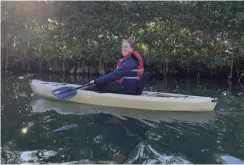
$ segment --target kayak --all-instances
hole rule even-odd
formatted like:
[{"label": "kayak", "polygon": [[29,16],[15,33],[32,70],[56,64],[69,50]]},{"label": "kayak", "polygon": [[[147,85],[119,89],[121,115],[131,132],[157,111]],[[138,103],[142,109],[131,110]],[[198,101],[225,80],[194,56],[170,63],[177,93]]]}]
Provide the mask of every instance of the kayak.
[{"label": "kayak", "polygon": [[[91,91],[84,90],[80,89],[77,89],[77,94],[70,98],[66,100],[62,100],[63,101],[78,103],[103,106],[110,107],[126,108],[144,110],[148,110],[171,111],[192,111],[196,112],[203,111],[213,111],[217,103],[217,99],[209,97],[188,95],[168,93],[145,91],[140,95],[129,95],[110,93],[102,93]],[[61,100],[52,93],[53,91],[61,87],[71,87],[76,88],[82,85],[52,82],[37,80],[30,80],[30,85],[33,92],[35,94],[48,99]]]},{"label": "kayak", "polygon": [[150,125],[152,121],[158,123],[162,121],[170,122],[174,121],[185,122],[197,122],[199,123],[213,121],[214,119],[214,112],[210,111],[210,112],[186,112],[164,111],[155,111],[139,110],[124,108],[117,108],[92,105],[76,103],[66,102],[54,100],[47,99],[36,95],[34,95],[31,100],[30,104],[32,108],[32,113],[43,113],[49,111],[55,111],[60,114],[66,115],[70,114],[79,115],[96,115],[101,113],[111,115],[116,117],[122,120],[127,120],[129,117],[148,124],[146,125]]}]

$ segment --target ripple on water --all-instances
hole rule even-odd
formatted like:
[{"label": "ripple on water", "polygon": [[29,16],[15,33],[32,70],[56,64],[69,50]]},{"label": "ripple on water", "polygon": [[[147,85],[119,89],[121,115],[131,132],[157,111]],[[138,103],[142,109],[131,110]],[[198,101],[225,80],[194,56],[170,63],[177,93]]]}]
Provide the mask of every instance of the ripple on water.
[{"label": "ripple on water", "polygon": [[[243,130],[244,114],[243,112],[244,108],[243,89],[238,91],[234,96],[232,91],[224,87],[213,84],[189,84],[178,82],[177,89],[170,83],[165,84],[165,81],[155,85],[155,90],[188,94],[211,95],[218,98],[218,103],[214,112],[213,120],[208,117],[201,119],[204,115],[186,116],[182,114],[176,116],[163,114],[152,115],[152,113],[135,113],[131,111],[124,112],[118,110],[115,115],[115,109],[106,110],[109,113],[101,113],[101,109],[97,108],[92,110],[88,108],[66,103],[46,102],[44,99],[34,100],[28,82],[24,79],[12,78],[2,83],[3,93],[1,109],[2,114],[2,153],[1,161],[5,163],[59,163],[63,164],[78,163],[87,163],[91,164],[96,163],[117,163],[116,157],[120,151],[125,151],[124,163],[137,163],[141,164],[166,163],[184,164],[193,163],[224,163],[228,164],[243,163],[244,147],[244,134]],[[67,122],[76,124],[80,127],[64,129],[60,127],[67,125]],[[51,131],[59,128],[62,129],[55,133]],[[49,81],[51,78],[45,77]],[[80,112],[81,108],[85,111]],[[52,81],[56,81],[55,77]],[[110,120],[107,118],[114,118]]]}]

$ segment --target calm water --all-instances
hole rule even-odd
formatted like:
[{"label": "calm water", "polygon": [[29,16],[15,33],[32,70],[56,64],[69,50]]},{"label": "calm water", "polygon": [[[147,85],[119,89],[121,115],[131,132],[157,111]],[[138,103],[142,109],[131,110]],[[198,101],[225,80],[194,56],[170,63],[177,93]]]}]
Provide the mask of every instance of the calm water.
[{"label": "calm water", "polygon": [[[146,89],[152,91],[160,91],[216,97],[219,99],[216,109],[213,113],[167,113],[139,112],[134,110],[114,109],[94,107],[78,104],[71,104],[46,100],[37,96],[33,96],[29,84],[29,80],[33,78],[51,81],[61,82],[82,83],[88,82],[91,78],[82,79],[81,77],[77,77],[46,75],[20,75],[14,76],[8,75],[7,78],[2,76],[1,87],[1,119],[2,123],[1,142],[2,146],[1,151],[1,162],[4,163],[141,163],[145,164],[164,163],[231,163],[244,163],[244,88],[240,84],[229,89],[228,83],[218,84],[214,82],[206,81],[197,84],[195,80],[171,80],[154,82]],[[61,127],[69,126],[65,129]]]}]

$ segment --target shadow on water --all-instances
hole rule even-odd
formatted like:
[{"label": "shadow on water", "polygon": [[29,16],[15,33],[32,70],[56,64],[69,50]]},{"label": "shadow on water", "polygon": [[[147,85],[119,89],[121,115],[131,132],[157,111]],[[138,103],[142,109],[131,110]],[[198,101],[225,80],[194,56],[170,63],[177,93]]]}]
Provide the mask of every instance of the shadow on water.
[{"label": "shadow on water", "polygon": [[[185,80],[177,81],[168,79],[167,81],[155,82],[146,88],[147,90],[189,94],[204,95],[219,98],[218,105],[213,113],[190,113],[168,112],[157,112],[107,108],[78,104],[65,103],[57,101],[46,100],[37,96],[33,96],[28,81],[28,75],[21,76],[11,76],[2,78],[2,105],[1,109],[2,125],[2,148],[1,159],[2,163],[141,163],[145,164],[164,163],[228,163],[232,164],[239,163],[243,163],[244,147],[244,129],[243,124],[244,118],[243,109],[244,111],[243,88],[236,87],[229,91],[228,84],[218,84],[210,82],[204,82],[197,84],[189,80]],[[71,77],[47,75],[43,76],[37,75],[30,77],[50,81],[73,83],[85,83],[93,78],[82,79]],[[64,126],[69,126],[65,130]],[[60,128],[60,130],[53,132],[55,130]]]}]

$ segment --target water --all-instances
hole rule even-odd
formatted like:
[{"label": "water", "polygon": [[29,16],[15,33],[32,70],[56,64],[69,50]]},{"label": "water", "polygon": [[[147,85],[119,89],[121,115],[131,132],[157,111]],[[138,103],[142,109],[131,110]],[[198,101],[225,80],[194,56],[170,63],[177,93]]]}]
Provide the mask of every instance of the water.
[{"label": "water", "polygon": [[199,95],[215,97],[219,99],[218,103],[213,113],[180,113],[140,112],[132,110],[104,108],[84,105],[59,102],[48,100],[35,96],[33,96],[28,82],[31,78],[35,78],[49,81],[79,83],[87,83],[91,78],[87,78],[64,76],[56,76],[48,74],[46,75],[10,75],[7,77],[2,77],[1,86],[1,109],[2,133],[1,142],[2,146],[1,151],[1,163],[8,163],[123,163],[138,163],[143,164],[166,163],[185,164],[192,163],[225,163],[227,164],[244,163],[244,87],[240,84],[231,88],[227,83],[217,83],[209,81],[203,81],[197,84],[194,80],[172,80],[152,82],[153,84],[147,88],[147,90]]}]

